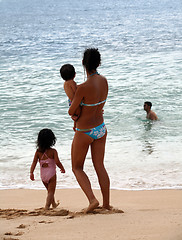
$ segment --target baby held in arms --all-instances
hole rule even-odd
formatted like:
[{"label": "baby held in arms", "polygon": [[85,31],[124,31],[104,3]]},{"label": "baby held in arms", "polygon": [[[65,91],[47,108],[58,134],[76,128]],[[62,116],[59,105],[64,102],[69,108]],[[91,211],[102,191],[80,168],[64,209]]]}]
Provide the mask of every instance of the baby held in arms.
[{"label": "baby held in arms", "polygon": [[[60,69],[60,74],[63,79],[64,80],[65,80],[64,84],[64,88],[65,92],[68,97],[69,106],[70,106],[75,94],[77,87],[77,85],[74,79],[76,75],[75,68],[70,64],[64,64]],[[81,111],[81,107],[79,107],[76,111],[76,112],[72,117],[72,118],[74,121],[74,128],[73,126],[74,132],[76,127],[76,122],[78,119],[80,115]]]}]

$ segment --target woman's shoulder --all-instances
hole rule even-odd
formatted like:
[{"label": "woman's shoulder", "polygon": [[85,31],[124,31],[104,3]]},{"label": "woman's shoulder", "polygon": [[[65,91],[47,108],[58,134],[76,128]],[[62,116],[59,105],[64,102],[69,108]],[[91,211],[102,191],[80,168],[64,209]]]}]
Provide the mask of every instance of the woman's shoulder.
[{"label": "woman's shoulder", "polygon": [[78,85],[77,86],[77,92],[81,92],[85,90],[88,86],[89,85],[85,82],[83,83],[82,83]]},{"label": "woman's shoulder", "polygon": [[99,75],[102,81],[103,80],[105,82],[107,82],[107,78],[105,76],[101,75]]},{"label": "woman's shoulder", "polygon": [[77,85],[78,88],[82,88],[86,86],[87,84],[86,80],[85,82],[82,83]]},{"label": "woman's shoulder", "polygon": [[[96,86],[94,82],[95,81],[85,81],[85,82],[78,85],[77,90],[79,93],[85,92],[85,91],[89,90],[89,89],[94,87]],[[105,88],[106,85],[108,85],[106,77],[105,77],[102,75],[98,75],[98,78],[94,80],[99,83],[99,85],[103,86]]]}]

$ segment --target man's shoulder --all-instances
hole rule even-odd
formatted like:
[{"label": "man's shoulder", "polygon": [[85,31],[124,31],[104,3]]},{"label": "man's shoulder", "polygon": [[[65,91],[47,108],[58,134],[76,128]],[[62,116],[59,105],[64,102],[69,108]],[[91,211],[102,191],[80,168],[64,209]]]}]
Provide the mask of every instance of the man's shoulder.
[{"label": "man's shoulder", "polygon": [[150,119],[153,120],[157,120],[158,118],[155,112],[151,111],[150,114]]}]

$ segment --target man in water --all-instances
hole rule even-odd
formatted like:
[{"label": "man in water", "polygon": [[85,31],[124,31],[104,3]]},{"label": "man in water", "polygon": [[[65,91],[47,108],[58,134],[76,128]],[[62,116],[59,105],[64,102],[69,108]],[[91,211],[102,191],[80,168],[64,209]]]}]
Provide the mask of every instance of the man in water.
[{"label": "man in water", "polygon": [[144,109],[147,113],[147,114],[146,118],[152,120],[158,120],[158,118],[156,114],[156,113],[151,110],[152,104],[151,102],[144,102]]}]

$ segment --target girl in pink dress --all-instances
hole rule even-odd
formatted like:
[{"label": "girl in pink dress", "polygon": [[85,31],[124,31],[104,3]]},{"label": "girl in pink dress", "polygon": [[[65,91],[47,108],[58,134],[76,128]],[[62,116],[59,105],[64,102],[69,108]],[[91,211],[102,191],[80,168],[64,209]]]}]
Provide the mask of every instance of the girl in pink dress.
[{"label": "girl in pink dress", "polygon": [[55,208],[60,204],[55,202],[54,196],[56,187],[56,165],[59,167],[62,173],[65,173],[65,170],[59,159],[56,149],[52,148],[52,146],[54,146],[56,142],[56,138],[52,130],[48,129],[43,129],[39,132],[37,140],[37,149],[31,166],[30,173],[30,178],[33,182],[35,180],[34,177],[34,171],[38,161],[39,161],[40,165],[40,173],[42,181],[48,192],[46,202],[45,209],[48,210],[48,208],[49,210],[51,203],[53,208]]}]

